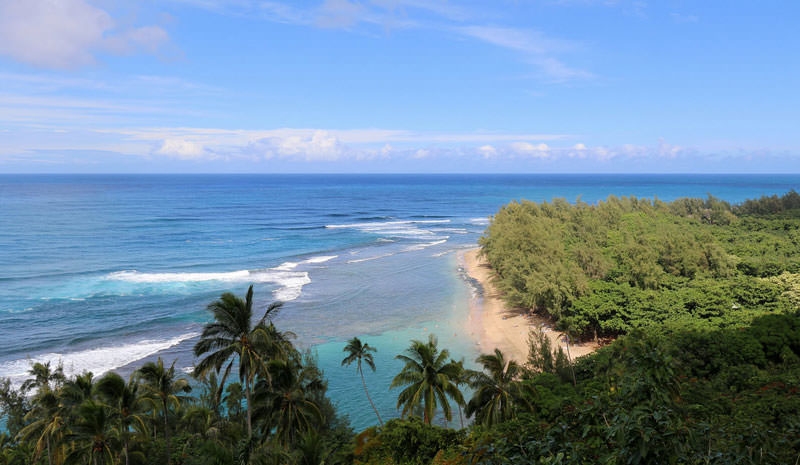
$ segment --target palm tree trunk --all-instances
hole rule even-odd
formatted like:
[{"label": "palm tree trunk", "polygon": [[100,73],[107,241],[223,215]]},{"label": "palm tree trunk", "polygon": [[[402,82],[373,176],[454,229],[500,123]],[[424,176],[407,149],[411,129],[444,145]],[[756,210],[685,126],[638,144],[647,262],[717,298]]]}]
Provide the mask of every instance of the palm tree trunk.
[{"label": "palm tree trunk", "polygon": [[250,382],[249,378],[245,378],[245,392],[247,407],[247,422],[248,440],[252,439],[252,410],[251,391]]},{"label": "palm tree trunk", "polygon": [[123,451],[125,458],[125,465],[129,465],[129,457],[128,450],[129,448],[128,439],[127,436],[124,442]]},{"label": "palm tree trunk", "polygon": [[378,411],[374,403],[369,394],[363,373],[359,366],[359,372],[361,376],[362,382],[365,392],[366,395],[370,404],[375,412],[381,426],[383,426],[383,423]]},{"label": "palm tree trunk", "polygon": [[163,401],[164,427],[165,425],[165,443],[166,461],[167,465],[171,465],[170,440],[168,418],[168,406],[165,398]]}]

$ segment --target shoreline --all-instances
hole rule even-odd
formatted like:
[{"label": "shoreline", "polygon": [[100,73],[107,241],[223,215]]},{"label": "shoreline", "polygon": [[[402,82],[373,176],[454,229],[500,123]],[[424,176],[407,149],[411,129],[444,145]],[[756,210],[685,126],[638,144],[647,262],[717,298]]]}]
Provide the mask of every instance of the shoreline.
[{"label": "shoreline", "polygon": [[[551,321],[543,317],[531,314],[521,309],[511,309],[506,306],[501,294],[492,283],[492,269],[484,259],[478,256],[480,249],[476,248],[462,252],[461,260],[466,274],[480,285],[482,291],[470,299],[470,311],[467,323],[467,332],[473,337],[480,353],[491,353],[498,347],[508,359],[512,359],[521,364],[527,363],[529,348],[528,338],[531,330],[540,329],[550,340],[553,348],[560,346],[567,353],[567,346],[560,333],[552,329]],[[593,343],[570,344],[568,353],[573,359],[589,354],[596,350],[599,346]]]}]

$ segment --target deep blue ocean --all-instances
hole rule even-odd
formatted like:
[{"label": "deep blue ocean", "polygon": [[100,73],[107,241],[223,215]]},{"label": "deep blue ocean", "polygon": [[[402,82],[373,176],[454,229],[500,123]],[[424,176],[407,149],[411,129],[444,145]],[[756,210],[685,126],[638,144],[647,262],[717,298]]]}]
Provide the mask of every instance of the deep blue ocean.
[{"label": "deep blue ocean", "polygon": [[460,270],[459,252],[475,247],[492,214],[509,201],[525,199],[539,202],[557,197],[593,203],[612,194],[664,199],[714,196],[733,202],[800,188],[800,175],[0,175],[0,375],[20,384],[33,361],[61,361],[68,373],[115,370],[125,374],[157,356],[189,372],[193,364],[192,348],[210,315],[205,306],[227,290],[243,296],[249,284],[254,284],[257,309],[277,300],[286,302],[275,324],[297,334],[296,344],[314,350],[329,381],[329,394],[358,430],[377,421],[366,401],[355,367],[340,367],[345,341],[355,335],[376,348],[377,373],[366,372],[368,385],[385,419],[396,416],[396,394],[387,387],[401,366],[394,359],[412,338],[423,339],[432,331],[454,358],[472,362],[479,352],[465,324],[475,290]]}]

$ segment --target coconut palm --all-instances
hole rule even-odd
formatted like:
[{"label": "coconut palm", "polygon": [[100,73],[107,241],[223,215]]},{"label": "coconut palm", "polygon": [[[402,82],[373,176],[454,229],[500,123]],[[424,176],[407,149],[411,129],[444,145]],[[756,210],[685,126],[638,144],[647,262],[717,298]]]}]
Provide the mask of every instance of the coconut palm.
[{"label": "coconut palm", "polygon": [[63,405],[58,391],[42,390],[34,397],[31,410],[25,415],[25,419],[28,423],[19,432],[17,437],[25,441],[35,441],[31,461],[37,462],[42,453],[46,453],[48,465],[59,464],[63,462],[65,456],[64,437],[67,430],[68,418],[71,410]]},{"label": "coconut palm", "polygon": [[314,401],[313,397],[314,391],[318,388],[316,379],[308,379],[303,368],[296,356],[285,360],[275,360],[271,362],[269,368],[272,374],[272,383],[268,382],[266,378],[262,378],[258,383],[255,394],[256,406],[256,417],[266,420],[264,431],[273,431],[279,444],[288,449],[302,435],[319,427],[323,417],[318,405]]},{"label": "coconut palm", "polygon": [[67,438],[72,445],[71,451],[66,459],[66,464],[81,463],[92,465],[113,464],[118,443],[113,425],[112,415],[107,406],[90,399],[80,405],[76,411],[76,419]]},{"label": "coconut palm", "polygon": [[490,426],[515,417],[515,405],[525,404],[518,381],[517,381],[522,372],[521,366],[514,360],[506,360],[504,354],[499,349],[495,349],[494,354],[482,354],[475,360],[483,366],[484,372],[473,372],[470,385],[475,391],[466,408],[467,417],[475,415],[476,422]]},{"label": "coconut palm", "polygon": [[51,370],[51,362],[49,361],[44,363],[38,362],[33,363],[28,373],[33,377],[28,379],[21,385],[21,390],[24,394],[34,389],[39,393],[42,389],[49,390],[57,390],[66,380],[63,370],[63,366],[60,364],[55,368]]},{"label": "coconut palm", "polygon": [[248,438],[252,437],[252,392],[257,374],[268,376],[266,365],[270,358],[282,354],[285,350],[287,338],[290,334],[277,331],[270,319],[276,314],[283,304],[279,302],[272,303],[258,322],[253,326],[253,287],[251,284],[244,300],[229,292],[223,293],[219,299],[208,305],[214,316],[214,321],[205,326],[200,339],[193,349],[196,357],[204,356],[195,367],[195,376],[203,376],[212,369],[219,373],[223,366],[228,363],[219,382],[218,401],[221,396],[221,391],[234,362],[238,361],[239,369],[239,379],[244,385],[247,408],[247,426]]},{"label": "coconut palm", "polygon": [[157,362],[149,362],[145,364],[136,372],[143,382],[142,386],[145,391],[145,397],[153,406],[155,410],[160,410],[163,418],[165,442],[166,463],[170,465],[170,454],[169,413],[171,407],[176,410],[180,408],[181,403],[190,397],[180,394],[191,392],[191,387],[186,378],[177,378],[175,374],[175,362],[167,369],[164,365],[163,360],[159,357]]},{"label": "coconut palm", "polygon": [[36,437],[36,444],[34,450],[34,461],[42,452],[46,452],[49,464],[60,462],[60,450],[54,450],[63,434],[67,411],[61,406],[58,389],[66,379],[61,364],[52,370],[49,361],[45,363],[37,362],[33,363],[28,373],[31,377],[24,382],[21,387],[21,393],[27,393],[34,390],[32,409],[25,417],[29,422],[20,432],[20,437],[27,439]]},{"label": "coconut palm", "polygon": [[405,416],[421,406],[423,410],[423,422],[431,425],[437,406],[440,406],[447,421],[452,421],[451,410],[448,397],[458,404],[464,403],[462,394],[456,383],[458,379],[461,368],[459,363],[449,358],[449,353],[447,349],[439,350],[437,338],[431,334],[427,343],[417,340],[412,340],[410,347],[402,354],[398,355],[396,359],[403,361],[405,365],[399,374],[395,376],[389,388],[405,386],[398,396],[397,408],[403,407],[402,414]]},{"label": "coconut palm", "polygon": [[125,465],[129,464],[129,450],[130,442],[138,432],[146,437],[147,429],[144,413],[145,408],[143,400],[139,393],[139,382],[132,376],[127,383],[117,373],[109,372],[95,383],[95,390],[99,398],[106,403],[116,419],[119,438],[122,444],[122,453],[124,457]]},{"label": "coconut palm", "polygon": [[366,343],[363,343],[357,336],[349,340],[343,351],[348,354],[341,362],[342,366],[350,366],[353,362],[357,362],[357,370],[361,378],[363,387],[368,400],[374,411],[378,419],[380,425],[384,424],[374,403],[369,394],[363,373],[362,366],[362,361],[368,365],[374,373],[376,369],[373,358],[372,353],[378,350]]}]

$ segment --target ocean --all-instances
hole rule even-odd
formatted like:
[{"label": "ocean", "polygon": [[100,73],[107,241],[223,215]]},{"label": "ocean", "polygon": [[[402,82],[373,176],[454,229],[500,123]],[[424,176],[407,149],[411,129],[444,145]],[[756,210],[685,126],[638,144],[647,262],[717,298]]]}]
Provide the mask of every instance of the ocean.
[{"label": "ocean", "polygon": [[295,332],[297,345],[315,352],[328,380],[330,397],[358,430],[376,423],[354,366],[340,367],[346,340],[355,336],[377,348],[375,373],[365,372],[370,391],[384,419],[397,417],[396,394],[388,386],[401,365],[393,358],[407,347],[411,339],[424,339],[433,332],[452,357],[472,364],[479,351],[466,325],[470,301],[478,292],[459,266],[460,252],[475,247],[491,217],[502,205],[515,200],[545,201],[558,197],[592,203],[612,195],[665,199],[713,196],[732,202],[785,192],[800,187],[799,175],[408,175],[0,175],[0,375],[20,385],[33,361],[61,361],[68,373],[117,371],[126,375],[143,363],[161,357],[188,373],[193,365],[192,349],[210,314],[205,307],[227,290],[243,297],[250,283],[255,287],[256,308],[262,309],[277,299],[286,303],[275,321],[280,329]]}]

